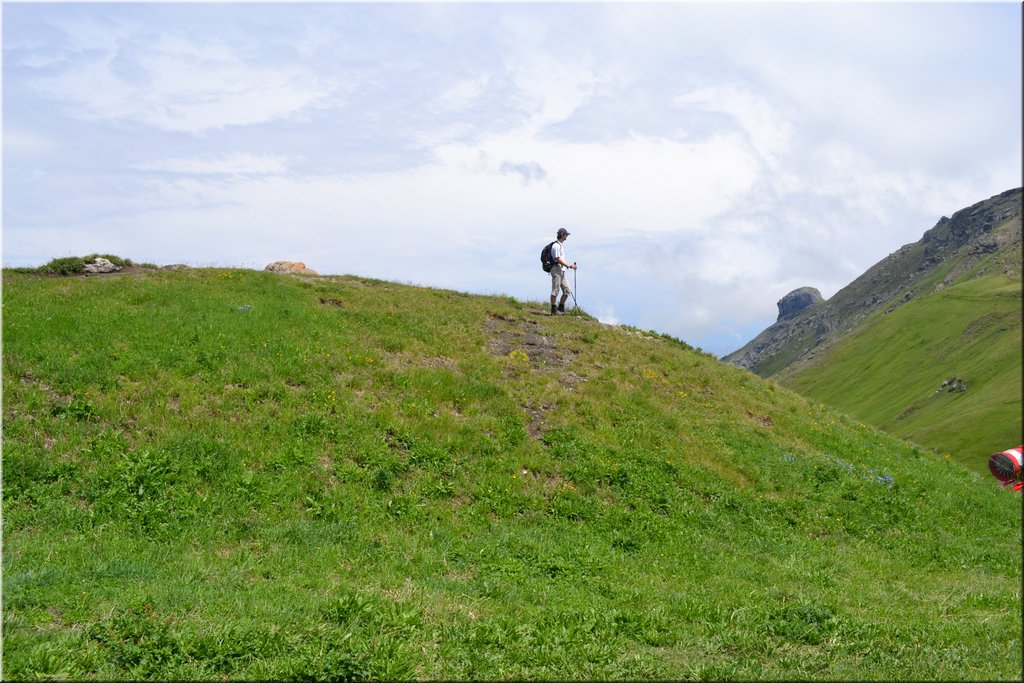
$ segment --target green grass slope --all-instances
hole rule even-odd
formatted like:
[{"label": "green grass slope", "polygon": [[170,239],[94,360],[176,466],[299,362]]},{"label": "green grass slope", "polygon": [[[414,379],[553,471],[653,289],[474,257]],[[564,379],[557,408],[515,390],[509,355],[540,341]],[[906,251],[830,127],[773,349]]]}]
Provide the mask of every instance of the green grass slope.
[{"label": "green grass slope", "polygon": [[586,316],[544,317],[542,305],[344,277],[306,279],[240,270],[206,269],[81,278],[58,278],[5,272],[3,287],[3,675],[4,679],[682,679],[1007,680],[1021,677],[1021,498],[976,474],[665,337],[603,326]]},{"label": "green grass slope", "polygon": [[[989,454],[1019,445],[1022,432],[1021,281],[1000,275],[993,275],[966,281],[912,301],[848,336],[815,362],[777,379],[802,394],[820,400],[892,433],[948,455],[978,471],[986,473]],[[942,383],[955,377],[968,383],[966,392],[950,391]]]}]

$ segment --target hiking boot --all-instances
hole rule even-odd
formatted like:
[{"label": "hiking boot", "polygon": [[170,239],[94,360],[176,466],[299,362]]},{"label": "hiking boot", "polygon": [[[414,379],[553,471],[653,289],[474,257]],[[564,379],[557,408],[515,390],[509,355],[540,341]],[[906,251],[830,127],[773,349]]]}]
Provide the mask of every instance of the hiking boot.
[{"label": "hiking boot", "polygon": [[556,315],[557,311],[557,309],[555,305],[553,303],[551,306],[551,314],[552,316]]},{"label": "hiking boot", "polygon": [[565,313],[565,310],[564,303],[560,303],[557,308],[558,312],[563,313]]}]

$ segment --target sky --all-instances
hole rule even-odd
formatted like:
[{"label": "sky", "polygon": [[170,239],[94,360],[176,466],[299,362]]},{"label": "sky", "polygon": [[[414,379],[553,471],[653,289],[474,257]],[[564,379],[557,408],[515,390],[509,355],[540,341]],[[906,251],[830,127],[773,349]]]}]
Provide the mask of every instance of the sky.
[{"label": "sky", "polygon": [[261,268],[276,260],[301,261],[322,274],[346,274],[544,303],[551,290],[538,253],[565,226],[567,259],[578,263],[575,304],[602,321],[670,334],[719,357],[740,347],[777,319],[776,301],[798,287],[816,287],[826,298],[955,211],[1022,184],[1022,4],[1006,3],[469,3],[4,3],[2,7],[2,258],[4,266],[39,265],[60,256],[110,253],[142,263]]}]

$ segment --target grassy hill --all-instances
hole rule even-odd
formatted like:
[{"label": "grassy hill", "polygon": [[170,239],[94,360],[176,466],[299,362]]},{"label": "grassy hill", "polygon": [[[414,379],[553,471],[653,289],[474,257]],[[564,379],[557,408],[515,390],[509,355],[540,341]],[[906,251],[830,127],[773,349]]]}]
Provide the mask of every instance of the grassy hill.
[{"label": "grassy hill", "polygon": [[[968,280],[909,303],[838,343],[816,363],[800,367],[795,373],[779,375],[778,380],[797,391],[837,407],[888,432],[936,449],[980,472],[987,472],[987,457],[993,452],[1017,446],[1022,434],[1021,397],[1021,281],[1001,274]],[[955,377],[967,383],[967,391],[952,390],[942,384]]]},{"label": "grassy hill", "polygon": [[538,304],[347,277],[299,278],[230,268],[64,278],[5,271],[3,282],[3,678],[8,679],[426,679],[1008,679],[1021,677],[1021,499],[983,475],[919,449],[665,336],[599,324],[586,315],[551,318]]}]

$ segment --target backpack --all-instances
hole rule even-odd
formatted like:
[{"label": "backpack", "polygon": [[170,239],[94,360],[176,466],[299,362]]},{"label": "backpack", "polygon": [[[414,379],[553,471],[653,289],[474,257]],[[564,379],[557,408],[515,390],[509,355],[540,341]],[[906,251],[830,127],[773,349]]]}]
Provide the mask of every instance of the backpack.
[{"label": "backpack", "polygon": [[540,258],[542,265],[542,269],[546,272],[550,272],[554,263],[551,254],[551,249],[555,242],[551,242],[545,247],[543,249],[541,253]]}]

